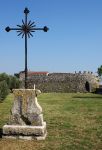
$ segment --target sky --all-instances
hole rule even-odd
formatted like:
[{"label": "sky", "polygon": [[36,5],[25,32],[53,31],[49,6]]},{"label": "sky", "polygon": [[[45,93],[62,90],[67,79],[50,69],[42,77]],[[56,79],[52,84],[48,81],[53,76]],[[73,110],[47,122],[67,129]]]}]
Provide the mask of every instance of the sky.
[{"label": "sky", "polygon": [[5,27],[9,26],[12,27],[16,27],[17,24],[22,25],[22,19],[24,19],[24,14],[23,12],[26,6],[30,11],[28,16],[28,20],[34,21],[37,27],[49,26],[49,31],[46,33],[42,31],[36,31],[30,39],[28,39],[28,69],[32,71],[47,71],[51,73],[54,72],[71,72],[88,71],[97,72],[97,68],[102,64],[102,0],[0,0],[0,73],[5,72],[11,74],[17,73],[25,69],[25,58],[24,39],[18,36],[17,35],[16,31],[10,31],[8,34],[5,30]]}]

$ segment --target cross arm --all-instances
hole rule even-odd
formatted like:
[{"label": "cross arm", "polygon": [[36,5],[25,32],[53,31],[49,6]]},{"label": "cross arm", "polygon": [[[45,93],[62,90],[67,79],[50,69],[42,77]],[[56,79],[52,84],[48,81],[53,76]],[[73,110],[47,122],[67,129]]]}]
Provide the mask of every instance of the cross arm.
[{"label": "cross arm", "polygon": [[42,31],[46,32],[50,29],[46,26],[42,27],[44,28],[31,28],[31,31],[40,30],[44,30]]},{"label": "cross arm", "polygon": [[12,30],[23,30],[20,28],[10,28],[9,26],[4,29],[8,32]]}]

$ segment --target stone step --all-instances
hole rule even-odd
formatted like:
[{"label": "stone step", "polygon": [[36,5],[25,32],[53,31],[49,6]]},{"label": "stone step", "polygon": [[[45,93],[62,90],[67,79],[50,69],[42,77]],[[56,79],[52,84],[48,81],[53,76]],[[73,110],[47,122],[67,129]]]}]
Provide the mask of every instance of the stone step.
[{"label": "stone step", "polygon": [[33,140],[31,139],[41,140],[45,140],[46,136],[46,121],[45,123],[44,121],[42,126],[30,126],[24,125],[26,126],[14,125],[4,125],[3,128],[3,134],[2,138],[9,138],[20,139]]}]

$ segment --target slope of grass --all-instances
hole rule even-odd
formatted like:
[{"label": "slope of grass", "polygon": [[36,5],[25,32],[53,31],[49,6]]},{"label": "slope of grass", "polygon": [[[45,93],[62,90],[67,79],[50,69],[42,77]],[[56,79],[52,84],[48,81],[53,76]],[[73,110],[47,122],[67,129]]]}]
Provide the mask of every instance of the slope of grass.
[{"label": "slope of grass", "polygon": [[[101,150],[102,148],[102,97],[101,95],[91,94],[83,94],[77,93],[79,94],[57,93],[44,93],[44,94],[39,95],[38,100],[43,109],[44,119],[47,123],[47,130],[48,134],[46,140],[44,141],[32,141],[18,140],[4,139],[0,139],[0,150]],[[0,127],[2,127],[7,121],[9,117],[11,105],[13,101],[13,96],[9,95],[6,100],[2,103],[0,103]]]}]

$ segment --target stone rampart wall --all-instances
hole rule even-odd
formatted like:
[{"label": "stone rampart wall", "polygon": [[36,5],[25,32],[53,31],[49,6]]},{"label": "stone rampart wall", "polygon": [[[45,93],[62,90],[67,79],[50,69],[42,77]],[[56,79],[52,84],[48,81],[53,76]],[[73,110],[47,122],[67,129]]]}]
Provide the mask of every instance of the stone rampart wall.
[{"label": "stone rampart wall", "polygon": [[82,73],[84,74],[78,73],[74,73],[76,74],[70,73],[51,73],[47,76],[42,75],[40,76],[32,76],[32,77],[28,79],[28,88],[34,88],[34,84],[35,84],[37,89],[39,89],[43,92],[68,92],[66,93],[71,92],[92,92],[97,88],[99,84],[98,82],[98,78],[94,75],[91,73]]}]

